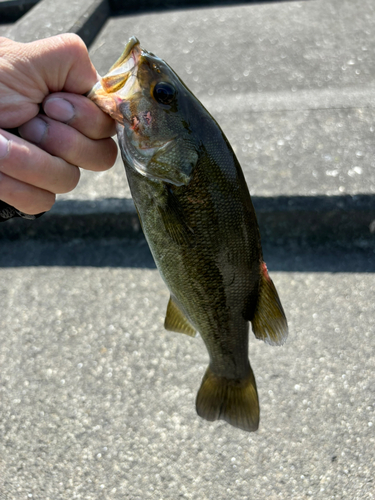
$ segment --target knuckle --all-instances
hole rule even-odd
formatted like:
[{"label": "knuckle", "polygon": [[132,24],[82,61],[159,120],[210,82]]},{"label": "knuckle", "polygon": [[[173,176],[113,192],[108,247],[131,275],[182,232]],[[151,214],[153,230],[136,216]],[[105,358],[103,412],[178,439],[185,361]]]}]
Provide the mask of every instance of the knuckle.
[{"label": "knuckle", "polygon": [[55,36],[61,41],[63,45],[71,47],[75,49],[82,50],[87,53],[87,49],[85,44],[81,38],[76,34],[72,33],[63,33]]}]

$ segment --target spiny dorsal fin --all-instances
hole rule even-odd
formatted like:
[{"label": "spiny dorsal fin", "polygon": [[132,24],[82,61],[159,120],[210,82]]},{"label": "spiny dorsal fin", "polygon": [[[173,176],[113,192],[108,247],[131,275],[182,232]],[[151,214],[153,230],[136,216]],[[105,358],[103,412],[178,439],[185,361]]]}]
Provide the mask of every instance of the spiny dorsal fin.
[{"label": "spiny dorsal fin", "polygon": [[286,318],[276,289],[268,273],[266,265],[263,261],[261,264],[261,274],[259,291],[259,295],[255,312],[251,321],[252,325],[252,329],[256,338],[263,340],[272,345],[281,345],[285,342],[288,335],[288,327]]},{"label": "spiny dorsal fin", "polygon": [[166,330],[186,334],[193,337],[196,335],[196,331],[194,327],[190,323],[185,316],[180,310],[171,297],[170,296],[169,302],[167,308],[164,326]]}]

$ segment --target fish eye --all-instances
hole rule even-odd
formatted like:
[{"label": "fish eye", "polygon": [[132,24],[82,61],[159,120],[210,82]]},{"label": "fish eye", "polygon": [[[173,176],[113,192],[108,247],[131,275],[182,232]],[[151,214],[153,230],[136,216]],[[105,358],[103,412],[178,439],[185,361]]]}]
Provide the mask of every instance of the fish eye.
[{"label": "fish eye", "polygon": [[176,93],[176,90],[174,86],[169,83],[165,82],[160,82],[155,85],[153,92],[154,97],[156,101],[162,104],[167,105],[171,104],[173,100]]}]

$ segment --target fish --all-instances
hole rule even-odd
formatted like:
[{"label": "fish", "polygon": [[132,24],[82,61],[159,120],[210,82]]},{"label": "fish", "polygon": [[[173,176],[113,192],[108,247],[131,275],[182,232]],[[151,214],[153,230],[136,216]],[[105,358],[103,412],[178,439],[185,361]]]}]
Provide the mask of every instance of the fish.
[{"label": "fish", "polygon": [[209,421],[222,419],[235,427],[249,432],[258,430],[260,409],[255,377],[249,361],[248,348],[250,323],[255,337],[273,345],[283,345],[288,335],[287,320],[277,292],[263,259],[259,227],[249,191],[240,165],[225,135],[215,120],[166,62],[141,47],[137,38],[132,36],[118,60],[93,88],[87,96],[115,119],[119,144],[133,200],[147,241],[160,274],[170,291],[164,325],[166,330],[195,336],[198,331],[209,353],[209,363],[196,398],[196,410],[199,416]]}]

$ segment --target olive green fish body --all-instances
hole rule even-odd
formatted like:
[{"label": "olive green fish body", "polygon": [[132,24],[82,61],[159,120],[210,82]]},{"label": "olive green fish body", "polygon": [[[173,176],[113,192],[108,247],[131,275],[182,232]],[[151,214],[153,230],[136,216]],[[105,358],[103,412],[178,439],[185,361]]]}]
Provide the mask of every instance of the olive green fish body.
[{"label": "olive green fish body", "polygon": [[136,39],[132,39],[119,60],[89,96],[116,119],[119,143],[132,195],[147,240],[158,268],[171,293],[165,323],[167,329],[192,335],[199,331],[208,350],[210,362],[197,397],[197,413],[208,420],[224,419],[233,425],[249,431],[258,429],[259,405],[255,380],[248,358],[248,332],[250,320],[255,336],[273,344],[281,344],[287,336],[286,319],[276,291],[263,261],[259,231],[249,192],[240,166],[226,138],[216,122],[165,62],[141,49]]},{"label": "olive green fish body", "polygon": [[[250,197],[240,168],[224,137],[220,137],[220,147],[212,148],[208,132],[208,138],[201,151],[190,183],[186,186],[175,186],[153,180],[141,175],[128,164],[126,170],[133,198],[139,214],[144,232],[158,268],[171,293],[173,299],[195,329],[200,332],[210,355],[210,366],[217,375],[232,378],[241,378],[249,372],[247,351],[248,339],[248,320],[244,317],[253,315],[258,293],[262,255],[258,228]],[[212,122],[212,135],[218,136],[216,125]]]}]

